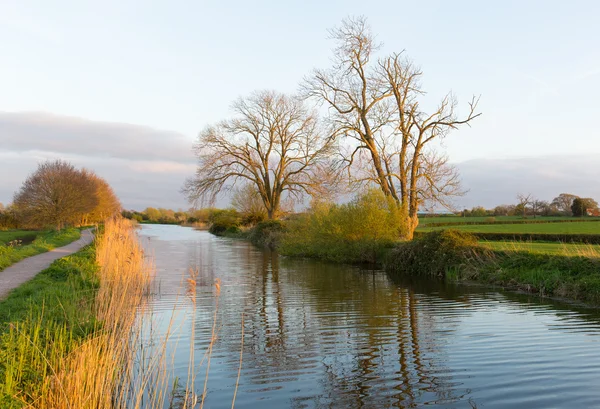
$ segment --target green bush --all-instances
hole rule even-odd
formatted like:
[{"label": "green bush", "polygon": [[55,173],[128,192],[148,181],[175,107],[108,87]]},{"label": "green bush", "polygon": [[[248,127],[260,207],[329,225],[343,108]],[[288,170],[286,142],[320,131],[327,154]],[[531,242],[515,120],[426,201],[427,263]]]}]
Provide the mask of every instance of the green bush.
[{"label": "green bush", "polygon": [[282,234],[286,231],[285,225],[282,221],[276,220],[269,220],[258,223],[254,228],[251,229],[248,238],[256,246],[265,248],[276,249],[279,247]]},{"label": "green bush", "polygon": [[397,205],[393,199],[387,198],[378,190],[370,190],[358,196],[352,202],[342,205],[322,204],[316,204],[309,213],[298,217],[288,223],[289,227],[281,242],[280,252],[285,255],[312,257],[338,262],[359,263],[363,262],[372,263],[380,261],[384,253],[394,245],[406,232],[405,219],[403,209]]},{"label": "green bush", "polygon": [[226,233],[228,229],[233,228],[238,228],[238,231],[241,223],[241,217],[237,211],[233,209],[213,209],[208,218],[210,225],[209,232],[216,235],[222,235]]},{"label": "green bush", "polygon": [[392,273],[424,276],[445,277],[449,269],[462,270],[477,267],[478,262],[485,250],[478,247],[477,239],[474,235],[456,230],[442,230],[429,233],[411,241],[398,244],[390,253],[385,262],[385,269]]}]

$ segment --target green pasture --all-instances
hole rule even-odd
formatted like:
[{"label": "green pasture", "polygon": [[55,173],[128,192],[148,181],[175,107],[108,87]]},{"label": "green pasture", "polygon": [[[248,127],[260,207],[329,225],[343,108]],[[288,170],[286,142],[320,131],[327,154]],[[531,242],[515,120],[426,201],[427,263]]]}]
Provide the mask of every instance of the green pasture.
[{"label": "green pasture", "polygon": [[499,251],[509,251],[556,255],[567,256],[579,256],[600,258],[600,245],[575,244],[557,243],[533,242],[499,241],[480,241],[480,245],[489,249]]},{"label": "green pasture", "polygon": [[600,221],[596,222],[587,222],[575,221],[573,222],[551,223],[529,224],[498,224],[476,225],[459,225],[450,227],[446,226],[437,226],[433,227],[421,226],[418,230],[423,232],[438,230],[449,229],[449,228],[472,233],[511,233],[534,234],[600,234]]}]

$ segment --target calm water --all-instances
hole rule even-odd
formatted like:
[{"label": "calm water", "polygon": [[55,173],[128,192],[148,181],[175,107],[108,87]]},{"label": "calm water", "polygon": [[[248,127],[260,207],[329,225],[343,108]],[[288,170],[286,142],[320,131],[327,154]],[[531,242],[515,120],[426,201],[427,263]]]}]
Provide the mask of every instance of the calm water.
[{"label": "calm water", "polygon": [[[213,349],[205,408],[230,408],[242,345],[242,315],[244,331],[243,363],[235,408],[383,408],[387,407],[478,408],[600,408],[600,313],[595,310],[588,311],[523,296],[479,288],[392,280],[383,272],[295,259],[286,259],[258,250],[246,242],[217,238],[207,233],[176,226],[145,225],[139,233],[148,251],[154,255],[159,286],[154,302],[155,332],[163,331],[171,319],[174,332],[169,344],[175,373],[185,381],[187,375],[191,334],[195,332],[196,369],[199,373],[196,390],[202,392],[206,360],[200,364],[209,342],[216,305],[218,337]],[[185,295],[185,282],[190,268],[199,269],[195,301]],[[222,282],[221,295],[216,300],[213,282],[218,277]]]}]

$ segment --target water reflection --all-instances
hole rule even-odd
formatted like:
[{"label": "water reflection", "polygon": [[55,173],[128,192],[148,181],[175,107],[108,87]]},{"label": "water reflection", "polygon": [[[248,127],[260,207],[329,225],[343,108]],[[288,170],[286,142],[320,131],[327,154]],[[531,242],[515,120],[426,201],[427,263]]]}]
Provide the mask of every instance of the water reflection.
[{"label": "water reflection", "polygon": [[[215,302],[213,283],[216,277],[224,282],[217,311],[219,336],[213,352],[206,407],[230,407],[239,363],[242,315],[244,319],[243,367],[236,408],[288,407],[343,407],[347,408],[432,406],[437,407],[592,407],[600,400],[600,385],[596,375],[600,368],[600,326],[597,313],[557,304],[541,303],[533,298],[486,289],[420,281],[392,279],[382,272],[302,260],[283,259],[273,253],[260,251],[244,242],[214,238],[206,233],[174,226],[147,226],[140,233],[151,238],[145,243],[156,259],[160,292],[154,303],[157,311],[169,315],[174,307],[181,318],[173,342],[185,345],[194,325],[197,366],[209,343]],[[199,270],[195,320],[191,320],[194,303],[182,297],[182,279],[190,267]],[[174,365],[178,376],[186,378],[189,356],[184,346],[175,356]]]}]

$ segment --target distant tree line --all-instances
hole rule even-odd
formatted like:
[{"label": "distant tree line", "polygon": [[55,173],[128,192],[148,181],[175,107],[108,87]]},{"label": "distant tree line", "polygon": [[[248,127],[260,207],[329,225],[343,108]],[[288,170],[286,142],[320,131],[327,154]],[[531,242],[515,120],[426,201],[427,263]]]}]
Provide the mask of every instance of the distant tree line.
[{"label": "distant tree line", "polygon": [[65,227],[85,225],[102,221],[107,218],[117,214],[122,210],[120,202],[107,182],[90,170],[84,169],[78,169],[68,162],[61,160],[39,163],[37,170],[27,177],[20,189],[15,193],[12,205],[0,207],[0,228],[28,228],[32,229],[53,228],[59,230]]},{"label": "distant tree line", "polygon": [[464,217],[520,216],[527,217],[548,216],[570,216],[579,217],[596,214],[599,210],[598,202],[591,198],[583,198],[573,194],[561,193],[551,201],[539,200],[534,197],[530,194],[517,194],[517,203],[511,204],[499,205],[492,209],[486,209],[480,206],[474,207],[471,209],[465,209],[458,214]]}]

